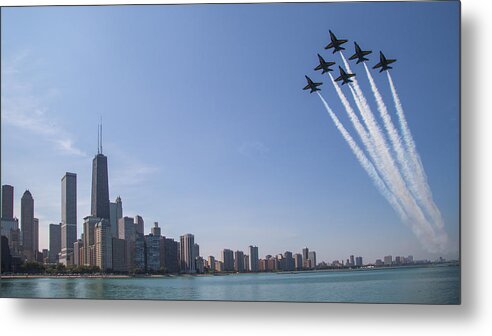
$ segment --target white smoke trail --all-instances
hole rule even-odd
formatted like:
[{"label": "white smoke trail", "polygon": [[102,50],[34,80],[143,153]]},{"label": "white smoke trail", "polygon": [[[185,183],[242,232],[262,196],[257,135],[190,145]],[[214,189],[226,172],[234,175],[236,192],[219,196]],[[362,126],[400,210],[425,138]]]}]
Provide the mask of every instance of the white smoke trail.
[{"label": "white smoke trail", "polygon": [[395,197],[388,189],[376,170],[373,165],[366,156],[362,150],[357,144],[335,114],[331,109],[328,104],[319,92],[317,92],[324,106],[337,128],[340,132],[361,165],[373,181],[373,182],[382,195],[384,196],[400,217],[404,222],[408,218]]},{"label": "white smoke trail", "polygon": [[[441,244],[431,224],[426,218],[422,210],[407,187],[402,175],[394,161],[385,138],[381,131],[379,126],[355,77],[353,80],[353,87],[355,91],[354,100],[359,100],[358,106],[362,107],[359,111],[373,141],[377,156],[381,159],[381,163],[378,167],[383,178],[387,183],[389,190],[396,196],[409,218],[408,223],[425,248],[430,251],[434,251],[442,249]],[[340,53],[347,71],[352,72],[348,63],[343,54],[344,53]]]},{"label": "white smoke trail", "polygon": [[364,66],[377,106],[378,110],[383,121],[385,129],[388,135],[394,150],[396,154],[397,160],[402,170],[403,175],[410,190],[421,206],[422,206],[427,210],[428,208],[426,202],[421,196],[422,194],[418,184],[415,180],[409,164],[409,160],[406,155],[406,151],[403,147],[399,134],[392,121],[382,97],[372,76],[365,62]]},{"label": "white smoke trail", "polygon": [[444,229],[444,223],[440,212],[433,200],[432,193],[428,184],[427,177],[422,163],[414,142],[413,137],[408,126],[402,106],[389,71],[387,71],[387,75],[396,109],[404,142],[407,150],[410,157],[412,169],[415,174],[416,179],[425,202],[429,206],[429,211],[433,221],[439,229]]}]

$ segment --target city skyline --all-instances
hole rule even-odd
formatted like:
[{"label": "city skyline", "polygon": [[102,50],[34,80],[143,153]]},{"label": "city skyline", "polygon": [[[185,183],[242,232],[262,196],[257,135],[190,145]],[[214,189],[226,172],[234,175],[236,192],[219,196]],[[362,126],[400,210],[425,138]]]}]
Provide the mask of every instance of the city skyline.
[{"label": "city skyline", "polygon": [[[105,151],[108,155],[109,201],[121,196],[124,216],[143,216],[146,234],[154,221],[161,223],[163,235],[177,238],[189,231],[199,238],[202,254],[218,256],[224,247],[246,251],[250,244],[260,246],[260,256],[285,251],[299,252],[306,245],[317,251],[319,260],[339,259],[352,254],[373,260],[389,253],[433,259],[438,256],[427,253],[376,192],[329,123],[318,101],[301,95],[302,76],[308,69],[296,63],[316,62],[311,56],[327,38],[328,25],[317,23],[319,32],[302,41],[304,31],[287,37],[280,33],[290,28],[280,24],[260,39],[260,33],[270,17],[262,12],[256,29],[250,26],[245,32],[231,20],[224,23],[234,33],[219,33],[218,26],[208,22],[204,32],[218,35],[217,50],[205,49],[204,35],[198,35],[196,50],[181,46],[181,40],[193,39],[194,27],[185,30],[179,40],[167,33],[166,26],[175,21],[159,9],[151,15],[143,7],[130,14],[123,8],[113,11],[87,8],[77,12],[67,9],[43,10],[38,12],[9,10],[2,19],[20,39],[15,41],[7,33],[4,40],[6,53],[2,66],[4,95],[24,97],[16,107],[2,105],[2,183],[16,186],[15,215],[19,217],[19,192],[29,188],[33,193],[42,236],[40,248],[48,247],[47,226],[60,222],[60,201],[58,180],[67,171],[76,173],[78,186],[77,232],[82,232],[82,218],[90,214],[90,159],[95,151],[95,124],[102,114],[105,127]],[[395,71],[403,101],[414,113],[408,116],[437,202],[442,210],[454,250],[444,257],[458,258],[457,155],[457,115],[448,112],[455,106],[450,102],[446,109],[432,109],[434,115],[424,124],[423,117],[429,111],[410,98],[417,94],[425,100],[435,99],[439,103],[455,89],[451,82],[446,88],[412,87],[414,78],[431,67],[447,78],[454,77],[453,58],[441,64],[430,62],[414,69],[410,64],[413,59],[430,58],[445,47],[454,46],[454,42],[444,38],[426,50],[427,54],[376,38],[383,25],[377,24],[367,33],[345,25],[336,19],[337,8],[312,5],[298,18],[293,5],[279,10],[288,22],[310,20],[323,15],[334,20],[331,28],[342,34],[391,51],[390,55],[405,56]],[[64,15],[76,21],[76,26],[62,35],[67,43],[65,64],[53,54],[52,28],[68,24]],[[409,9],[427,23],[436,17],[432,4],[425,4],[422,11],[402,5],[390,5],[390,10],[402,23],[410,19],[403,13]],[[94,29],[100,29],[103,22],[109,22],[111,30],[90,41],[80,33],[89,14],[94,19]],[[238,34],[245,46],[261,44],[268,52],[261,60],[238,44],[232,44],[233,51],[226,51],[220,42],[231,42]],[[38,36],[43,45],[29,40],[30,28],[21,26],[28,19],[52,21]],[[247,7],[242,17],[233,9],[223,7],[221,14],[244,22],[258,14],[254,7]],[[278,88],[267,94],[252,88],[267,73]],[[235,71],[240,71],[239,95],[222,85],[222,81]],[[77,70],[74,64],[80,61],[75,39],[92,51]],[[139,24],[123,38],[118,30],[129,17]],[[117,58],[130,40],[139,47],[124,58]],[[186,55],[185,62],[204,77],[196,78],[175,56]],[[279,71],[272,60],[294,65],[295,71]],[[201,9],[192,9],[192,15],[173,8],[183,18],[200,18]],[[269,48],[268,44],[280,37],[297,49],[280,48],[280,40]],[[226,59],[240,57],[246,69],[237,69]],[[185,94],[178,93],[185,84],[180,77],[194,79],[186,82],[192,89]],[[439,21],[438,35],[448,28],[449,21]],[[399,29],[409,45],[416,37]],[[258,102],[251,100],[242,106],[238,102],[258,94]],[[425,96],[424,90],[438,91],[439,97]],[[79,86],[68,78],[78,78],[83,83],[95,86]],[[150,36],[143,41],[133,40],[139,33]],[[166,61],[183,72],[179,73],[165,66]],[[454,144],[442,154],[443,142]],[[169,44],[169,50],[157,44],[161,40]],[[116,41],[114,50],[107,47],[108,41]],[[156,26],[163,36],[150,34]],[[362,6],[353,9],[356,16],[363,10]],[[136,68],[147,74],[143,81]],[[11,111],[22,111],[15,120]],[[35,123],[41,120],[48,126],[44,128]],[[123,69],[128,70],[128,78],[122,77]],[[25,175],[14,169],[24,167]],[[450,120],[443,128],[439,121]],[[96,72],[105,68],[104,76]],[[169,84],[178,83],[178,90]],[[162,59],[156,60],[152,51]],[[334,94],[326,89],[329,98]]]}]

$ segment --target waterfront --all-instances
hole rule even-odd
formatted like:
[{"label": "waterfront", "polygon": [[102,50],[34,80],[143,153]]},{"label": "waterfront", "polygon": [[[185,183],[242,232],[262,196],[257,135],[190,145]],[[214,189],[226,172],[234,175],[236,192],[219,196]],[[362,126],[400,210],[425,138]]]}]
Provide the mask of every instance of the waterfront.
[{"label": "waterfront", "polygon": [[278,301],[309,302],[343,302],[441,304],[460,304],[460,266],[434,266],[432,267],[403,267],[399,268],[333,272],[270,273],[248,274],[238,274],[219,276],[186,276],[139,278],[46,278],[0,279],[0,297],[39,298],[130,299],[185,300]]}]

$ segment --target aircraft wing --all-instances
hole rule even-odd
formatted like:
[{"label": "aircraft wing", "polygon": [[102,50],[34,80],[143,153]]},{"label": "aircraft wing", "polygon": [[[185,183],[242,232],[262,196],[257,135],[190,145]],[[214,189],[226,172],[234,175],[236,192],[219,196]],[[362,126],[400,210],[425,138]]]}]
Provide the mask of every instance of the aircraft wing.
[{"label": "aircraft wing", "polygon": [[386,63],[389,64],[396,62],[396,60],[392,59],[388,60],[386,60]]},{"label": "aircraft wing", "polygon": [[343,78],[344,77],[340,76],[336,78],[335,81],[339,81],[343,79]]},{"label": "aircraft wing", "polygon": [[378,68],[382,66],[382,63],[381,62],[377,64],[372,68],[374,69]]},{"label": "aircraft wing", "polygon": [[321,64],[319,65],[318,66],[313,69],[315,70],[319,70],[323,69],[322,65]]},{"label": "aircraft wing", "polygon": [[328,44],[325,48],[325,49],[329,49],[334,47],[334,46],[332,42]]},{"label": "aircraft wing", "polygon": [[338,44],[342,44],[348,42],[348,40],[344,39],[340,40],[337,40]]},{"label": "aircraft wing", "polygon": [[357,54],[352,55],[349,59],[349,60],[353,60],[357,58],[358,58]]},{"label": "aircraft wing", "polygon": [[310,85],[309,84],[307,85],[302,89],[305,90],[306,90],[310,88]]}]

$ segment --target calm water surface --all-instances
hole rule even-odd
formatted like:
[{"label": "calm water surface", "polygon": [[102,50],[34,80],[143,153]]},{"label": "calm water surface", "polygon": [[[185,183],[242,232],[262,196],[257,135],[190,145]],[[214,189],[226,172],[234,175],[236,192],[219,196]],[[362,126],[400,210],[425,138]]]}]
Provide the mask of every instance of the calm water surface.
[{"label": "calm water surface", "polygon": [[442,266],[437,267],[403,268],[349,271],[300,273],[294,274],[244,274],[220,276],[188,276],[153,278],[124,278],[120,279],[84,278],[62,279],[45,278],[35,279],[0,279],[0,297],[72,298],[105,299],[148,299],[171,300],[221,300],[254,301],[349,302],[385,303],[460,304],[460,283],[459,266]]}]

